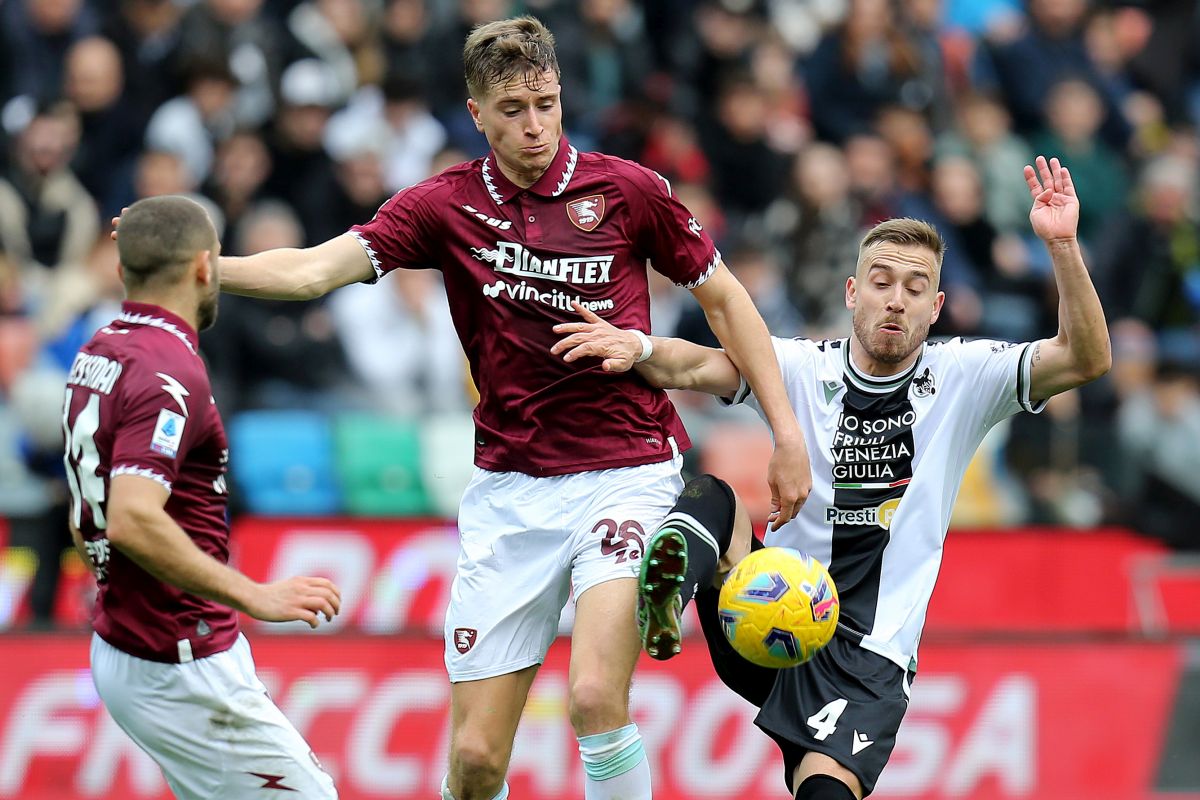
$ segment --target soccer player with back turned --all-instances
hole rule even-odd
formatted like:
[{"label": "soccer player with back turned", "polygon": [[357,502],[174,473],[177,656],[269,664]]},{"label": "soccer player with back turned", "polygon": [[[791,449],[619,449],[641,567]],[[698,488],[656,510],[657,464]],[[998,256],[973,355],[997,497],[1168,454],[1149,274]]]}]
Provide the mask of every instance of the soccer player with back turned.
[{"label": "soccer player with back turned", "polygon": [[65,463],[71,495],[71,532],[81,556],[93,567],[98,583],[91,654],[92,675],[100,697],[116,723],[158,763],[175,796],[184,800],[258,797],[263,790],[297,791],[303,797],[336,798],[336,791],[306,742],[267,695],[238,624],[236,609],[265,621],[303,620],[314,627],[339,612],[340,594],[325,578],[298,577],[263,585],[228,567],[227,481],[228,443],[198,348],[198,332],[217,318],[220,244],[204,208],[188,198],[167,196],[141,200],[125,211],[120,224],[118,267],[128,295],[119,316],[93,336],[77,355],[67,378],[64,407]]},{"label": "soccer player with back turned", "polygon": [[[990,340],[925,342],[945,300],[938,283],[944,245],[935,228],[914,219],[888,220],[871,229],[861,244],[856,274],[846,280],[846,305],[853,310],[853,335],[836,341],[773,340],[790,400],[812,449],[815,480],[810,498],[795,519],[767,535],[767,544],[800,549],[826,564],[839,592],[841,613],[835,638],[807,664],[778,671],[751,665],[730,648],[717,615],[720,576],[760,542],[751,538],[749,518],[727,485],[708,474],[691,481],[648,545],[641,572],[642,632],[648,653],[668,659],[679,636],[679,609],[694,596],[715,669],[725,683],[761,709],[755,722],[779,744],[785,758],[785,781],[797,800],[850,800],[870,794],[893,748],[917,665],[917,647],[937,574],[955,497],[973,453],[992,426],[1021,410],[1039,412],[1048,398],[1097,378],[1110,368],[1110,345],[1103,312],[1076,241],[1079,204],[1068,169],[1040,157],[1024,171],[1032,199],[1030,223],[1049,251],[1059,290],[1059,331],[1055,337],[1021,345]],[[569,360],[600,358],[613,370],[635,369],[654,386],[704,391],[729,402],[759,404],[734,363],[721,351],[674,339],[654,339],[647,359],[639,336],[617,329],[581,308],[585,321],[556,326],[566,336],[552,348]]]}]

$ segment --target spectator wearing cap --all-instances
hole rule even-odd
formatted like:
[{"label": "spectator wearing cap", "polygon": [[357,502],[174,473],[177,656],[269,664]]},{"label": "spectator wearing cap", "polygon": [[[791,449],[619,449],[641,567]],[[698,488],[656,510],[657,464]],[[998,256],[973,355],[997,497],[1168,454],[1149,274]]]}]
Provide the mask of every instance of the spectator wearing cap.
[{"label": "spectator wearing cap", "polygon": [[325,192],[334,184],[333,163],[324,145],[327,126],[339,99],[339,90],[336,79],[327,64],[317,59],[303,59],[293,63],[284,71],[280,89],[281,105],[268,130],[265,138],[271,157],[272,171],[264,190],[265,194],[285,200],[298,213],[307,244],[312,245],[325,240],[312,238],[316,230],[325,228],[326,210]]},{"label": "spectator wearing cap", "polygon": [[225,60],[209,57],[191,61],[185,66],[187,93],[171,100],[159,107],[148,123],[145,139],[146,149],[172,153],[178,155],[189,173],[193,185],[197,185],[207,177],[212,165],[215,144],[231,134],[236,126],[233,106],[237,83]]}]

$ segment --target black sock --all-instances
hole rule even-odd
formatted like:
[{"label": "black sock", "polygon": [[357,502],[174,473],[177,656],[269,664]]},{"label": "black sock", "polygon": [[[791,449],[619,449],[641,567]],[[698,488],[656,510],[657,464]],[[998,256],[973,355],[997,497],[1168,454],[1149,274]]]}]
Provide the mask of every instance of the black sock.
[{"label": "black sock", "polygon": [[856,800],[854,793],[843,781],[828,775],[820,774],[814,774],[806,778],[798,788],[795,796],[796,800]]},{"label": "black sock", "polygon": [[683,534],[687,543],[688,561],[685,580],[680,592],[684,607],[691,600],[695,592],[709,587],[715,577],[719,557],[728,550],[732,538],[736,504],[735,495],[727,484],[711,475],[706,474],[687,482],[676,504],[658,528],[671,527]]},{"label": "black sock", "polygon": [[[711,578],[710,583],[700,587],[696,594],[697,597],[706,592],[713,594],[713,604],[717,602],[715,598],[719,593],[719,588],[711,586]],[[766,548],[765,543],[751,532],[750,553]]]}]

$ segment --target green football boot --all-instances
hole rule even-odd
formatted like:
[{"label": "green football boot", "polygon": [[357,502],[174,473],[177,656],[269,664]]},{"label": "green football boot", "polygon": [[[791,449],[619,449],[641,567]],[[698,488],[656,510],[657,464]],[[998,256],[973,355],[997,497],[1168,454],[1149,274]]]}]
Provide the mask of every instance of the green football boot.
[{"label": "green football boot", "polygon": [[637,605],[637,623],[643,649],[654,659],[667,660],[680,652],[682,605],[680,590],[685,580],[688,559],[686,539],[682,533],[669,526],[655,532],[648,543],[640,565]]}]

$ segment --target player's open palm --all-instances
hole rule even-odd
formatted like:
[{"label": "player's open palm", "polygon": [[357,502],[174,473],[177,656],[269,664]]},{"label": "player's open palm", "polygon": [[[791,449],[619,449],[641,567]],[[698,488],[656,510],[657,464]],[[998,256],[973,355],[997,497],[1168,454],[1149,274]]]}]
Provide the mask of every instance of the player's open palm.
[{"label": "player's open palm", "polygon": [[258,620],[273,622],[285,622],[299,620],[306,622],[314,629],[320,625],[322,615],[328,622],[340,611],[340,591],[334,583],[324,578],[299,576],[267,584],[260,584],[252,602],[247,604],[246,612]]},{"label": "player's open palm", "polygon": [[1045,242],[1061,239],[1073,239],[1076,235],[1079,217],[1079,201],[1068,169],[1061,165],[1058,158],[1051,158],[1048,163],[1045,157],[1037,156],[1036,167],[1028,165],[1024,166],[1024,175],[1033,200],[1029,218],[1035,233]]}]

